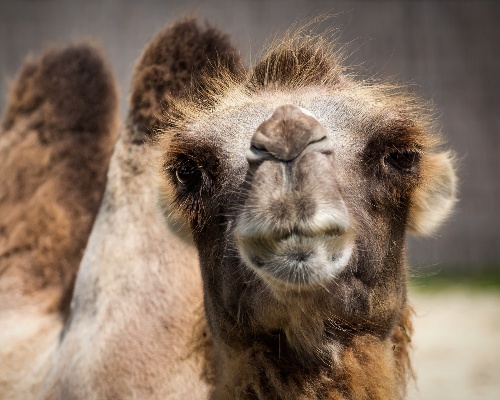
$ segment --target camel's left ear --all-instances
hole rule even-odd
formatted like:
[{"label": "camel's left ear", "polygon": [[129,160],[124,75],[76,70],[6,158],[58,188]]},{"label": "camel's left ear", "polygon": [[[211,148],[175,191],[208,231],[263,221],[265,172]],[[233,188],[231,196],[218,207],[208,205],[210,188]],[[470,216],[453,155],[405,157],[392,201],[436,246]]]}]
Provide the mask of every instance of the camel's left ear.
[{"label": "camel's left ear", "polygon": [[422,173],[422,184],[414,193],[410,209],[409,222],[409,229],[414,233],[420,235],[430,235],[437,229],[450,213],[456,201],[457,179],[455,172],[454,161],[453,156],[451,152],[442,152],[435,154],[428,154],[423,158],[421,167]]}]

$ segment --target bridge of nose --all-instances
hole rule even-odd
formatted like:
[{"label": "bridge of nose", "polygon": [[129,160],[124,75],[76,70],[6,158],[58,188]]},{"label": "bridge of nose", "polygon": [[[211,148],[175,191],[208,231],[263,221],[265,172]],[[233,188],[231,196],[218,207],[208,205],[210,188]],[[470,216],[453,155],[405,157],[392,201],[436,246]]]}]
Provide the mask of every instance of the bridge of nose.
[{"label": "bridge of nose", "polygon": [[326,137],[326,132],[323,126],[311,115],[305,112],[299,107],[292,105],[284,105],[277,108],[271,117],[265,121],[258,127],[251,140],[252,148],[257,150],[262,154],[266,154],[281,161],[291,161],[301,154],[308,145],[319,141]]}]

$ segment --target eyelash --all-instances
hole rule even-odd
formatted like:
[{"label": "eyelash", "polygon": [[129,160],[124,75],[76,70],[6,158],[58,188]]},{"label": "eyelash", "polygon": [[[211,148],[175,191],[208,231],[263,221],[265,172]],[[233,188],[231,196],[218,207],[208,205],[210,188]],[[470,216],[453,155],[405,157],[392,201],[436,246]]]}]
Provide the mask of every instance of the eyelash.
[{"label": "eyelash", "polygon": [[399,171],[403,173],[409,174],[415,171],[416,167],[417,168],[420,157],[419,152],[411,150],[395,150],[385,154],[383,158],[383,162],[386,167],[390,167]]},{"label": "eyelash", "polygon": [[191,159],[188,158],[179,164],[174,170],[176,179],[178,184],[188,189],[196,186],[199,182],[203,180],[203,172],[196,163]]}]

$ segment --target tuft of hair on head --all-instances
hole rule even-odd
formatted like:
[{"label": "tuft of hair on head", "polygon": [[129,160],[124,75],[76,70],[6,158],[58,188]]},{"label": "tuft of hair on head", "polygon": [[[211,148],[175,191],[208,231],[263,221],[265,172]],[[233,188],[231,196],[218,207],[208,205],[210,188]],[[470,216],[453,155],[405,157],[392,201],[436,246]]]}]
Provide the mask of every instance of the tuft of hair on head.
[{"label": "tuft of hair on head", "polygon": [[30,117],[30,124],[43,134],[46,140],[57,137],[62,132],[84,132],[88,134],[98,134],[104,131],[112,119],[116,118],[117,96],[117,91],[113,77],[100,52],[96,46],[88,43],[70,45],[63,48],[54,48],[47,50],[40,59],[36,60],[30,58],[26,60],[20,73],[11,88],[2,124],[3,130],[9,130],[19,118]]},{"label": "tuft of hair on head", "polygon": [[278,36],[273,40],[259,61],[253,66],[248,82],[249,87],[255,89],[284,88],[297,88],[309,85],[316,85],[335,86],[341,83],[344,69],[340,62],[344,57],[342,48],[334,49],[335,41],[330,32],[319,34],[308,29],[322,20],[313,20],[297,28],[293,28]]},{"label": "tuft of hair on head", "polygon": [[138,63],[134,73],[130,98],[130,118],[135,127],[145,138],[155,133],[156,129],[161,126],[165,115],[173,112],[173,103],[181,99],[188,99],[203,102],[203,94],[207,88],[209,77],[222,73],[232,76],[239,76],[243,74],[244,70],[239,53],[232,45],[227,35],[207,24],[200,24],[194,17],[187,17],[161,31],[153,39],[144,52]]},{"label": "tuft of hair on head", "polygon": [[310,29],[327,18],[313,19],[307,23],[296,26],[277,36],[268,46],[258,62],[247,71],[243,67],[240,60],[235,66],[222,60],[215,64],[216,68],[207,68],[201,73],[193,77],[192,84],[192,90],[189,95],[172,97],[169,106],[165,128],[177,127],[182,132],[186,123],[212,111],[215,105],[225,102],[227,94],[231,92],[231,101],[238,99],[243,102],[248,100],[248,95],[257,91],[271,89],[291,89],[314,85],[336,87],[349,83],[346,77],[347,68],[340,63],[344,57],[344,49],[336,46],[336,41],[330,29],[320,35]]}]

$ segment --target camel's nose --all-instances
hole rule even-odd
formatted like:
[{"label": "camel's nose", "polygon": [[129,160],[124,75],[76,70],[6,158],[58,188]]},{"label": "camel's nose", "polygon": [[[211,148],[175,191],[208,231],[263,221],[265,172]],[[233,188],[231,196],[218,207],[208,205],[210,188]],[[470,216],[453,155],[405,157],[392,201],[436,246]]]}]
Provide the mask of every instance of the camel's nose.
[{"label": "camel's nose", "polygon": [[247,153],[247,158],[249,162],[256,162],[271,159],[276,159],[282,161],[292,161],[307,149],[308,150],[324,147],[327,137],[326,130],[311,113],[294,105],[284,105],[277,108],[269,119],[261,123],[252,137],[250,150]]}]

